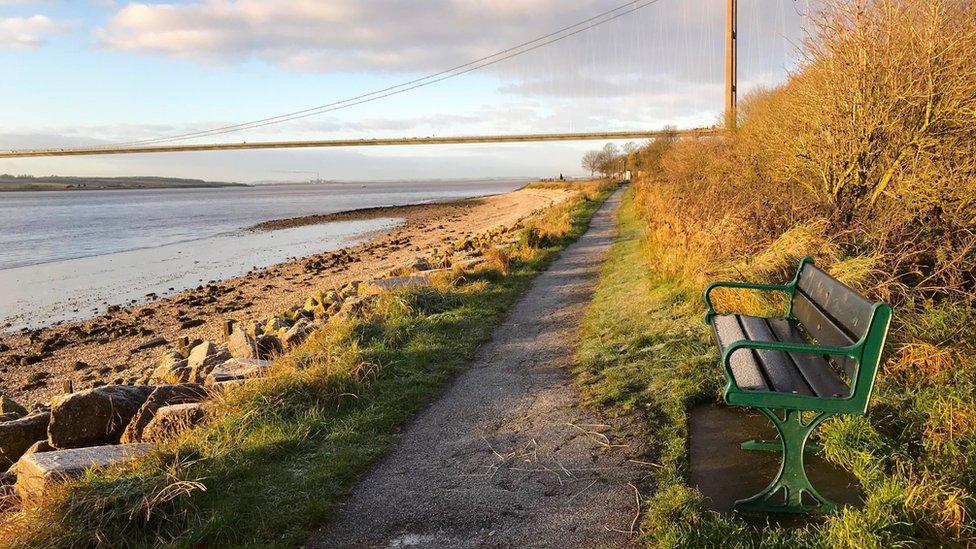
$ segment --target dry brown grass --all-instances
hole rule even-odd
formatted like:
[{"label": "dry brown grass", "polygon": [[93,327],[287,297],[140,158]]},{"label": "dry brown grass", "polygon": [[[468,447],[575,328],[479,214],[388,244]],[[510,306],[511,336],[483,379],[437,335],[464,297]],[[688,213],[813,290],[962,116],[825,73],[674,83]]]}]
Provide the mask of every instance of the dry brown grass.
[{"label": "dry brown grass", "polygon": [[[917,300],[971,297],[976,289],[976,59],[969,50],[976,41],[976,8],[970,1],[828,0],[823,13],[813,21],[816,39],[807,41],[803,67],[778,89],[756,91],[743,101],[740,128],[734,138],[654,142],[634,157],[653,155],[657,169],[642,185],[639,200],[653,221],[650,235],[656,268],[698,285],[713,273],[748,273],[740,259],[766,263],[751,274],[784,274],[801,248],[828,265],[837,263],[837,274],[878,298],[901,304]],[[788,250],[775,249],[777,241]]]},{"label": "dry brown grass", "polygon": [[884,369],[884,375],[893,377],[906,384],[914,386],[923,386],[936,383],[948,373],[959,367],[965,362],[960,349],[940,346],[922,341],[916,341],[909,343],[903,344],[890,360],[886,362]]},{"label": "dry brown grass", "polygon": [[493,247],[486,251],[485,256],[489,265],[490,266],[498,269],[503,275],[508,275],[511,263],[511,251],[505,248],[497,247]]},{"label": "dry brown grass", "polygon": [[918,510],[920,523],[930,530],[929,534],[932,538],[944,540],[948,542],[960,542],[966,545],[973,543],[970,510],[974,505],[973,496],[963,489],[947,485],[931,475],[926,474],[909,482],[906,492],[904,504],[906,508]]},{"label": "dry brown grass", "polygon": [[976,406],[971,403],[963,402],[953,398],[940,397],[935,399],[929,410],[929,416],[925,424],[923,435],[925,439],[925,443],[932,452],[939,452],[948,444],[954,443],[962,439],[971,439],[976,438]]},{"label": "dry brown grass", "polygon": [[602,193],[616,186],[615,182],[605,179],[599,179],[582,182],[554,183],[536,184],[551,188],[561,188],[571,190],[576,193],[576,197],[565,201],[557,206],[538,212],[525,221],[521,236],[521,248],[530,250],[547,247],[571,232],[574,219],[574,205],[578,197],[582,197],[585,201],[592,202]]}]

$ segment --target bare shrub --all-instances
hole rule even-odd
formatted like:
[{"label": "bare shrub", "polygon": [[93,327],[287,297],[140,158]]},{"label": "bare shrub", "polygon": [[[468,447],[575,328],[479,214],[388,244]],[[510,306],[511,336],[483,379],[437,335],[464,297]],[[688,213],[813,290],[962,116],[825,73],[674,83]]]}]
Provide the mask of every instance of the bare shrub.
[{"label": "bare shrub", "polygon": [[913,2],[906,0],[826,0],[822,11],[811,20],[813,30],[804,47],[804,62],[782,87],[754,91],[742,101],[740,130],[729,140],[654,141],[634,155],[654,160],[652,177],[642,185],[643,201],[655,226],[650,239],[660,255],[670,248],[685,255],[674,259],[690,263],[680,269],[664,260],[661,265],[670,272],[731,269],[737,259],[754,253],[798,225],[825,222],[824,235],[833,242],[820,253],[825,264],[852,257],[871,257],[870,267],[854,285],[898,304],[972,296],[976,286],[976,58],[970,51],[976,40],[976,6],[959,0]]}]

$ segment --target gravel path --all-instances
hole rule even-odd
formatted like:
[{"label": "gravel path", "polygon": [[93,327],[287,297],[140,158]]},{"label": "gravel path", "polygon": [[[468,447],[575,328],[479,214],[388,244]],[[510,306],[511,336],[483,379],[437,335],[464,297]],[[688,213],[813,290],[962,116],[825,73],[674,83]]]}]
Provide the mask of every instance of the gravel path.
[{"label": "gravel path", "polygon": [[470,365],[442,395],[407,426],[392,453],[365,475],[338,514],[336,521],[312,535],[309,547],[625,547],[631,545],[629,532],[637,511],[634,483],[646,472],[645,465],[627,459],[634,449],[624,445],[631,439],[601,417],[583,408],[566,368],[572,365],[580,320],[590,299],[603,256],[615,236],[615,214],[623,191],[616,192],[597,213],[588,232],[540,275]]}]

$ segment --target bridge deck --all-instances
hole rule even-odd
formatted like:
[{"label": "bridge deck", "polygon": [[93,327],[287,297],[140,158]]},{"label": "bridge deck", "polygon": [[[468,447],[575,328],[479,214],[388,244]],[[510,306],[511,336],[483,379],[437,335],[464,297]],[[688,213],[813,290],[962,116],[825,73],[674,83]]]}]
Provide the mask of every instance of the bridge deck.
[{"label": "bridge deck", "polygon": [[715,128],[698,128],[687,130],[671,130],[571,133],[495,135],[436,137],[421,137],[287,141],[268,141],[198,144],[161,144],[132,146],[25,149],[0,151],[0,158],[13,158],[152,153],[217,151],[224,150],[348,147],[459,144],[603,140],[632,139],[647,139],[669,135],[684,137],[700,137],[719,134],[722,130]]}]

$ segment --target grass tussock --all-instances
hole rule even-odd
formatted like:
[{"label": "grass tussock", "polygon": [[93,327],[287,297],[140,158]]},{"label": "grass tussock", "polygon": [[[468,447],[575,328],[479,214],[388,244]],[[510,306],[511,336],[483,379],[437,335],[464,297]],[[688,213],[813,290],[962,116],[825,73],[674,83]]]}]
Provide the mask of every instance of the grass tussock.
[{"label": "grass tussock", "polygon": [[[976,9],[970,1],[847,0],[823,2],[823,11],[813,18],[803,64],[783,86],[754,93],[743,103],[737,132],[725,139],[657,139],[629,156],[629,168],[642,171],[628,206],[639,221],[621,219],[640,228],[640,258],[630,242],[629,261],[609,262],[597,301],[583,340],[581,381],[595,404],[614,410],[645,410],[649,423],[660,435],[661,468],[643,525],[644,540],[660,546],[864,547],[969,546],[976,544],[976,197],[976,58],[967,52],[976,41]],[[750,526],[736,518],[709,513],[687,482],[685,409],[696,401],[714,399],[721,375],[709,335],[695,325],[703,308],[699,294],[706,283],[719,278],[783,283],[791,278],[799,258],[808,255],[854,289],[895,306],[895,319],[868,416],[832,418],[818,431],[826,457],[855,474],[864,491],[864,505],[798,529]],[[715,294],[720,308],[756,314],[781,313],[784,301],[741,291]],[[627,315],[615,321],[640,327],[626,330],[605,325],[596,315]],[[643,289],[630,289],[613,281],[637,276],[644,269]],[[635,301],[644,312],[630,310]]]},{"label": "grass tussock", "polygon": [[458,270],[438,276],[430,287],[386,293],[359,318],[331,318],[324,330],[276,361],[274,376],[254,381],[218,400],[205,426],[187,431],[131,466],[95,471],[0,520],[0,547],[119,546],[293,546],[303,544],[309,530],[327,519],[334,506],[371,462],[382,456],[393,442],[395,429],[431,399],[468,360],[534,276],[564,247],[584,232],[590,218],[614,186],[606,182],[587,184],[586,191],[528,220],[528,225],[546,235],[545,242],[533,247],[519,245],[499,255],[482,268],[467,272]]}]

